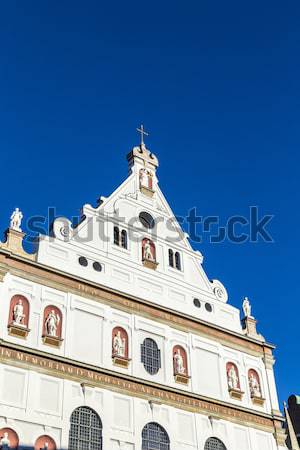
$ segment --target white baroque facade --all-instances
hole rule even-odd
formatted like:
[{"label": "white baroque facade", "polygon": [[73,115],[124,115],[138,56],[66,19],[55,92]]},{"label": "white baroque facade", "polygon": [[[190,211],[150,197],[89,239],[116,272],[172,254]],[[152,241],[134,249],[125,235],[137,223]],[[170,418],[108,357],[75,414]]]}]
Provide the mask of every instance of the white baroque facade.
[{"label": "white baroque facade", "polygon": [[208,279],[202,267],[202,254],[193,250],[158,186],[156,157],[142,143],[128,154],[129,176],[113,194],[100,200],[98,206],[83,205],[81,222],[75,227],[65,218],[55,219],[51,236],[40,236],[35,254],[27,254],[22,248],[21,220],[7,231],[7,241],[0,246],[0,339],[0,445],[5,448],[92,450],[277,450],[285,448],[273,369],[272,345],[256,332],[256,323],[246,300],[245,315],[241,324],[239,311],[228,303],[228,294],[220,281]]}]

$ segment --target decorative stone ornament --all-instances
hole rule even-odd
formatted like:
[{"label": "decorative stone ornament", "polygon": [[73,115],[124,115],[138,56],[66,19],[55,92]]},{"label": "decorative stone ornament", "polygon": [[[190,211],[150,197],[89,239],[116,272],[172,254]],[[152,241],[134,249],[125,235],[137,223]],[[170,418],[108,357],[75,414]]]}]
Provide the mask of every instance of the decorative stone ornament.
[{"label": "decorative stone ornament", "polygon": [[44,344],[49,345],[55,347],[60,347],[63,340],[61,337],[62,329],[62,314],[60,310],[55,306],[50,305],[45,308],[44,312],[43,327],[43,332],[42,336]]},{"label": "decorative stone ornament", "polygon": [[226,289],[222,283],[218,280],[211,280],[213,291],[217,299],[218,300],[224,303],[226,303],[228,300],[228,294]]},{"label": "decorative stone ornament", "polygon": [[148,268],[155,270],[157,269],[158,264],[156,261],[156,253],[155,244],[149,239],[148,238],[144,238],[142,242],[142,257],[143,265]]},{"label": "decorative stone ornament", "polygon": [[231,362],[228,362],[226,366],[227,378],[228,390],[231,397],[237,400],[241,400],[243,396],[244,392],[241,391],[240,384],[239,375],[238,370],[235,364]]},{"label": "decorative stone ornament", "polygon": [[15,208],[10,218],[10,229],[20,232],[22,232],[21,226],[22,218],[23,220],[23,215],[19,208]]},{"label": "decorative stone ornament", "polygon": [[19,444],[19,439],[17,434],[13,429],[9,428],[2,428],[0,431],[0,446],[1,450],[14,450],[18,448]]},{"label": "decorative stone ornament", "polygon": [[69,242],[73,235],[73,230],[71,222],[66,218],[64,217],[60,217],[56,219],[55,219],[52,226],[53,233],[56,238],[65,242]]},{"label": "decorative stone ornament", "polygon": [[178,383],[187,385],[189,381],[190,378],[188,374],[187,355],[185,350],[182,346],[176,345],[173,349],[173,364],[175,381]]},{"label": "decorative stone ornament", "polygon": [[265,343],[265,340],[263,336],[257,332],[257,330],[256,326],[257,322],[255,318],[251,315],[251,312],[252,308],[249,300],[247,296],[243,299],[243,303],[242,305],[244,316],[242,320],[242,326],[244,333],[245,334],[250,337]]},{"label": "decorative stone ornament", "polygon": [[29,315],[29,303],[26,297],[22,295],[14,295],[10,302],[9,316],[8,323],[8,333],[13,336],[23,338],[25,339],[30,331],[28,327]]},{"label": "decorative stone ornament", "polygon": [[248,377],[249,387],[251,398],[253,403],[262,407],[265,401],[265,400],[262,396],[262,394],[259,375],[258,374],[254,369],[250,369],[248,373]]},{"label": "decorative stone ornament", "polygon": [[125,368],[127,368],[129,364],[130,360],[128,357],[128,334],[123,328],[119,327],[115,327],[112,332],[112,357],[114,365]]},{"label": "decorative stone ornament", "polygon": [[151,198],[154,194],[153,185],[153,172],[150,170],[145,168],[141,168],[139,172],[139,177],[140,191],[145,195]]}]

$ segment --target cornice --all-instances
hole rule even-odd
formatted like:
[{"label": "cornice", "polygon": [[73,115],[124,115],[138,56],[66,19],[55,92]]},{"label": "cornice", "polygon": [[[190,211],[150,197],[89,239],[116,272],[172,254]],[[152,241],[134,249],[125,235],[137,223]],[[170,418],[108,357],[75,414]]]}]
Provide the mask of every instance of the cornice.
[{"label": "cornice", "polygon": [[39,350],[33,350],[1,340],[0,345],[0,361],[4,364],[11,365],[30,370],[35,370],[56,377],[75,381],[93,387],[97,387],[144,399],[165,404],[177,408],[209,416],[213,415],[228,421],[252,427],[268,432],[275,433],[281,429],[281,423],[285,420],[280,416],[252,410],[244,407],[217,400],[156,383],[139,379],[130,375],[116,373],[110,370],[55,355],[50,355]]}]

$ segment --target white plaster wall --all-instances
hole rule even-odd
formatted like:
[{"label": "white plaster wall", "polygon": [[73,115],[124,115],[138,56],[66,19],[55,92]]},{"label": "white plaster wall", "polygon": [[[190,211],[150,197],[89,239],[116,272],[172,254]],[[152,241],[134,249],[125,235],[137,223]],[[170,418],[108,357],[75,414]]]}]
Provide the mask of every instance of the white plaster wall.
[{"label": "white plaster wall", "polygon": [[[46,434],[51,436],[56,442],[58,449],[68,449],[69,422],[72,411],[79,406],[88,406],[95,410],[100,417],[103,425],[103,449],[110,450],[114,449],[141,450],[141,433],[144,426],[149,422],[156,422],[165,428],[168,434],[172,450],[203,450],[206,440],[213,435],[223,441],[228,450],[274,450],[278,448],[272,434],[222,420],[210,419],[204,415],[192,413],[162,404],[155,404],[151,407],[147,401],[142,399],[123,395],[117,392],[96,388],[86,387],[84,392],[79,384],[73,381],[60,379],[35,372],[18,369],[18,376],[3,384],[3,373],[8,370],[17,370],[11,367],[0,365],[0,427],[11,427],[17,432],[22,446],[32,446],[39,435]],[[7,407],[13,403],[14,407]]]},{"label": "white plaster wall", "polygon": [[[9,342],[55,354],[88,364],[128,374],[143,379],[167,385],[183,391],[190,391],[200,395],[219,399],[227,402],[270,413],[272,408],[278,410],[278,404],[275,381],[272,368],[267,370],[262,359],[229,348],[224,345],[197,335],[183,332],[161,323],[115,309],[95,301],[73,294],[58,291],[8,274],[0,285],[1,291],[0,314],[5,320],[0,321],[0,337]],[[29,335],[26,340],[10,336],[7,329],[10,299],[15,294],[25,295],[30,303]],[[47,346],[42,340],[42,330],[43,310],[49,304],[54,304],[62,310],[62,331],[63,343],[59,349]],[[116,367],[111,358],[111,341],[112,331],[115,326],[121,326],[126,329],[129,339],[129,356],[131,360],[127,369]],[[161,368],[156,375],[150,375],[145,369],[141,361],[141,344],[147,336],[155,340],[161,352]],[[176,383],[173,374],[173,347],[177,344],[182,345],[187,351],[190,380],[187,386]],[[230,397],[227,386],[226,365],[228,361],[235,362],[239,371],[241,388],[244,393],[242,400],[235,400]],[[255,369],[260,375],[262,393],[266,400],[264,406],[253,405],[250,395],[247,378],[249,368]]]}]

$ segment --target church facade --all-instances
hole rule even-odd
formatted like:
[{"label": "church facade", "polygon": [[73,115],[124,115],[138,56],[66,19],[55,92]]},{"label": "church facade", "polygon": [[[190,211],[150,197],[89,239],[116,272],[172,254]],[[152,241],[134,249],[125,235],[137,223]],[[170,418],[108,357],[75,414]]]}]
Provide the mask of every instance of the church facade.
[{"label": "church facade", "polygon": [[202,254],[192,249],[187,236],[181,229],[159,187],[157,175],[158,159],[147,150],[143,142],[128,154],[129,176],[109,197],[100,199],[98,206],[83,205],[81,222],[75,227],[65,218],[55,219],[50,236],[39,236],[35,254],[28,254],[23,250],[22,213],[17,209],[13,213],[5,242],[0,245],[0,316],[0,444],[3,450],[16,448],[88,450],[281,450],[285,448],[285,436],[282,427],[283,418],[279,410],[273,368],[273,347],[257,331],[249,300],[244,298],[242,322],[239,310],[229,304],[227,292],[220,280],[209,280],[202,267]]}]

